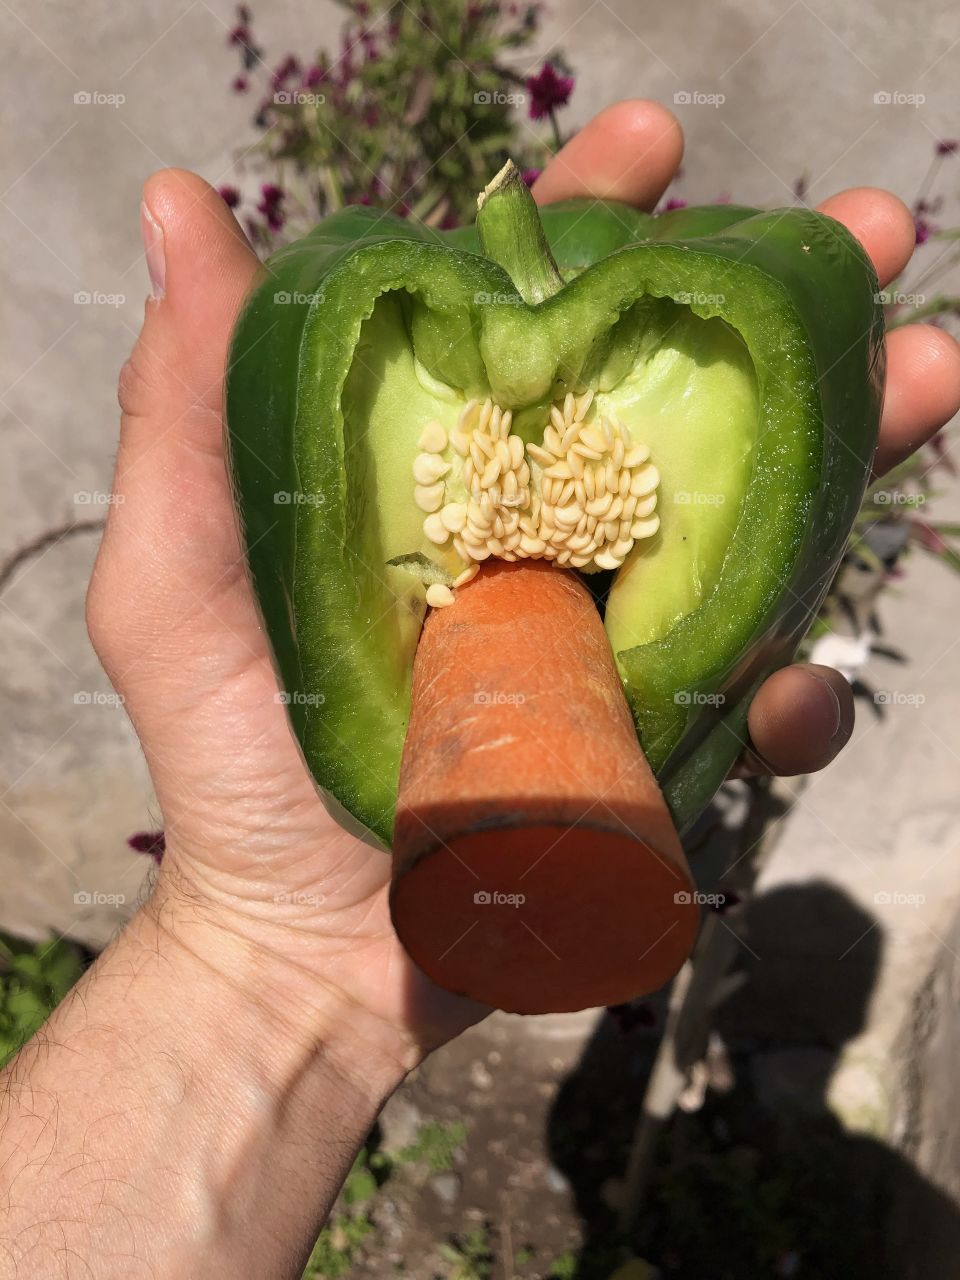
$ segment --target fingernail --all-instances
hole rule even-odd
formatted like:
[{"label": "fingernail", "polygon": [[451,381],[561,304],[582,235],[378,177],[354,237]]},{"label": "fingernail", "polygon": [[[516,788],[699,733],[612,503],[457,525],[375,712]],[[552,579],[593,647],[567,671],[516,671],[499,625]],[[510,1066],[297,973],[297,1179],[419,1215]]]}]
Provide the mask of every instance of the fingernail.
[{"label": "fingernail", "polygon": [[814,679],[829,692],[832,702],[831,710],[835,715],[834,725],[829,739],[831,743],[836,739],[842,728],[842,710],[838,695],[832,685],[818,675],[812,675]]},{"label": "fingernail", "polygon": [[145,203],[141,203],[140,210],[141,229],[148,272],[150,280],[152,297],[157,300],[162,299],[165,294],[165,255],[163,229],[153,216]]}]

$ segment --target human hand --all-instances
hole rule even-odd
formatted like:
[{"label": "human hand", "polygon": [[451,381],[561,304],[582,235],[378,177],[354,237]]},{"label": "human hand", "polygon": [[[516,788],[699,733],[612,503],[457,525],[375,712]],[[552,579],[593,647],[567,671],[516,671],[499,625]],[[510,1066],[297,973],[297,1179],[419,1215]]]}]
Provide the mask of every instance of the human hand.
[{"label": "human hand", "polygon": [[[168,170],[152,177],[145,190],[148,244],[163,296],[147,303],[145,327],[121,379],[122,427],[114,503],[90,592],[89,617],[95,644],[140,733],[166,824],[168,847],[155,900],[161,918],[215,965],[244,961],[302,1028],[330,998],[370,1046],[404,1067],[482,1014],[482,1009],[438,990],[415,970],[395,940],[387,908],[388,859],[341,830],[322,806],[288,727],[259,619],[246,580],[222,451],[222,377],[231,329],[242,301],[261,269],[235,221],[212,189],[193,175]],[[534,187],[540,202],[581,195],[621,199],[650,209],[680,163],[682,136],[674,116],[652,102],[627,102],[605,110],[562,150]],[[776,673],[761,688],[750,712],[751,756],[776,773],[807,772],[829,762],[849,736],[853,717],[851,692],[840,675],[826,668],[800,665]],[[894,332],[888,342],[888,384],[877,470],[886,470],[928,438],[960,405],[960,352],[948,334],[917,324]],[[845,223],[867,248],[883,285],[902,270],[914,245],[913,219],[900,201],[884,192],[855,189],[829,199],[820,208]]]}]

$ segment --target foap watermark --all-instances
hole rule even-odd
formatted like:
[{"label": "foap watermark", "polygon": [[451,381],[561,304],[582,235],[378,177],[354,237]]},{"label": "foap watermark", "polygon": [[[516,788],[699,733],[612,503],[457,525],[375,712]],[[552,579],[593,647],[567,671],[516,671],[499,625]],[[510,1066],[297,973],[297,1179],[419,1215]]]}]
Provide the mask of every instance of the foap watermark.
[{"label": "foap watermark", "polygon": [[874,695],[874,704],[881,706],[910,706],[919,707],[925,703],[926,697],[923,693],[894,690],[879,690]]},{"label": "foap watermark", "polygon": [[506,92],[499,90],[482,90],[474,93],[473,98],[474,105],[509,106],[521,106],[525,104],[528,96],[522,92]]},{"label": "foap watermark", "polygon": [[919,507],[925,503],[926,495],[922,493],[911,493],[898,490],[880,490],[873,493],[873,501],[875,505],[889,506]]},{"label": "foap watermark", "polygon": [[716,909],[721,908],[727,903],[727,896],[722,893],[704,893],[698,890],[690,891],[681,890],[676,892],[673,896],[674,903],[680,905],[694,905]]},{"label": "foap watermark", "polygon": [[726,495],[718,492],[693,491],[679,490],[674,495],[674,503],[678,505],[705,506],[722,506],[726,500]]},{"label": "foap watermark", "polygon": [[80,906],[123,906],[127,900],[126,895],[121,893],[108,893],[97,890],[78,890],[73,896],[74,904]]},{"label": "foap watermark", "polygon": [[75,505],[95,506],[122,505],[125,500],[125,495],[121,494],[102,491],[79,491],[73,494],[73,501]]},{"label": "foap watermark", "polygon": [[106,106],[118,108],[126,102],[126,96],[122,93],[106,93],[99,91],[77,91],[73,96],[74,105],[83,106]]},{"label": "foap watermark", "polygon": [[320,907],[326,902],[326,895],[315,891],[293,890],[291,891],[280,891],[273,895],[273,901],[275,905],[286,905]]},{"label": "foap watermark", "polygon": [[878,105],[886,105],[920,107],[926,102],[926,95],[922,93],[897,90],[890,91],[884,90],[873,93],[873,104]]},{"label": "foap watermark", "polygon": [[273,101],[275,105],[309,106],[314,107],[323,105],[326,101],[325,95],[316,93],[299,91],[279,91],[273,94]]},{"label": "foap watermark", "polygon": [[301,505],[319,507],[325,504],[325,496],[321,492],[305,493],[301,491],[276,491],[273,496],[274,505]]},{"label": "foap watermark", "polygon": [[116,708],[124,706],[125,699],[122,694],[112,691],[108,692],[97,690],[79,690],[74,693],[73,698],[74,705],[81,706],[107,706]]},{"label": "foap watermark", "polygon": [[922,293],[908,293],[897,290],[879,290],[874,295],[875,303],[887,306],[903,306],[916,307],[923,306],[926,302],[927,296]]},{"label": "foap watermark", "polygon": [[726,100],[726,96],[722,93],[708,93],[697,90],[681,90],[674,93],[673,100],[675,105],[694,106],[709,106],[715,108],[722,106]]},{"label": "foap watermark", "polygon": [[718,707],[723,706],[726,700],[725,695],[718,693],[706,693],[694,690],[681,690],[674,694],[674,703],[681,706],[707,706]]},{"label": "foap watermark", "polygon": [[315,291],[307,292],[295,290],[291,291],[278,291],[273,294],[273,301],[275,305],[292,306],[309,306],[323,303],[325,299],[325,291],[321,289]]},{"label": "foap watermark", "polygon": [[321,693],[312,693],[299,690],[292,691],[280,691],[275,694],[274,701],[280,705],[307,706],[313,707],[325,705],[325,695]]},{"label": "foap watermark", "polygon": [[897,890],[877,891],[872,899],[877,906],[904,906],[916,908],[926,904],[926,895],[919,893],[908,893]]},{"label": "foap watermark", "polygon": [[74,304],[86,306],[110,306],[116,308],[123,306],[126,301],[126,295],[121,293],[109,293],[98,291],[79,290],[74,293]]},{"label": "foap watermark", "polygon": [[474,704],[482,706],[516,706],[523,705],[526,700],[525,695],[519,692],[510,692],[498,690],[490,691],[481,690],[474,693]]},{"label": "foap watermark", "polygon": [[496,292],[490,293],[481,291],[474,295],[474,304],[478,306],[517,306],[524,305],[522,297],[518,293]]},{"label": "foap watermark", "polygon": [[526,900],[525,895],[520,893],[506,893],[499,891],[478,890],[473,893],[473,902],[477,905],[503,905],[515,907],[522,906]]},{"label": "foap watermark", "polygon": [[726,300],[725,294],[700,292],[681,291],[672,295],[672,300],[678,304],[692,306],[721,306],[725,304]]}]

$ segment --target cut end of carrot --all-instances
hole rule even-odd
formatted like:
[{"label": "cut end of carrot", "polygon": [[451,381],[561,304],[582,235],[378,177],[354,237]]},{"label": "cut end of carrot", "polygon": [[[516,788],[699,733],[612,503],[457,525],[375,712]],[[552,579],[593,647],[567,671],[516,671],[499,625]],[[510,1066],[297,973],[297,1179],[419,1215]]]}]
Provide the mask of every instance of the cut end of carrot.
[{"label": "cut end of carrot", "polygon": [[445,988],[497,1008],[518,1013],[565,1012],[626,1001],[660,988],[677,972],[692,948],[698,925],[698,911],[687,879],[654,849],[626,833],[592,827],[539,824],[465,833],[421,856],[395,886],[392,903],[394,923],[403,944],[422,971]]},{"label": "cut end of carrot", "polygon": [[562,1012],[624,1001],[657,989],[676,973],[694,945],[699,915],[684,853],[662,794],[641,749],[597,609],[581,579],[556,567],[531,562],[486,566],[451,607],[428,613],[416,656],[411,714],[401,770],[396,824],[391,910],[399,938],[418,966],[439,985],[486,1004],[521,1013]]}]

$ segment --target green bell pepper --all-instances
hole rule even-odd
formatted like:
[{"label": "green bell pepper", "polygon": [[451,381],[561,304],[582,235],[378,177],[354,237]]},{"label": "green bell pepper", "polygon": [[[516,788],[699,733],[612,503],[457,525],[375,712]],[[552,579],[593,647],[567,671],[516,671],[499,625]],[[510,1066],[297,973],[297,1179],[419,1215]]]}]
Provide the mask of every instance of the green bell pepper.
[{"label": "green bell pepper", "polygon": [[[617,563],[618,569],[591,578],[641,742],[681,829],[706,806],[744,743],[749,700],[768,673],[791,660],[832,578],[862,497],[877,437],[883,377],[883,322],[875,273],[859,244],[838,222],[806,209],[692,208],[651,216],[614,202],[567,201],[539,211],[509,165],[483,196],[476,227],[444,233],[365,208],[347,208],[274,256],[236,325],[227,374],[226,407],[231,472],[248,563],[294,730],[314,776],[340,818],[389,845],[417,640],[430,584],[451,583],[464,568],[469,527],[451,542],[439,517],[458,527],[480,481],[467,476],[469,431],[484,400],[511,414],[520,470],[542,521],[547,481],[537,460],[554,424],[593,394],[585,421],[622,428],[628,459],[650,457],[658,480],[655,520],[648,515],[595,555],[579,534],[563,562],[591,573]],[[606,447],[562,456],[558,485],[568,496],[583,465],[603,467],[614,450],[608,428]],[[544,544],[539,525],[527,547]]]}]

